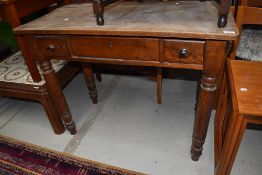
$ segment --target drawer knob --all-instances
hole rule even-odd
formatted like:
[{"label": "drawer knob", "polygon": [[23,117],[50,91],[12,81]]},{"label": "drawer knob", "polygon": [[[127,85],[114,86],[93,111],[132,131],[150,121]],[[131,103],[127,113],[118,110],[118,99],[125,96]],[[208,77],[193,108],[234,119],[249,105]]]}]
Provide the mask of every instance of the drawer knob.
[{"label": "drawer knob", "polygon": [[181,50],[180,48],[179,54],[179,58],[182,58],[180,59],[186,58],[189,54],[188,50],[184,48],[182,48]]},{"label": "drawer knob", "polygon": [[50,44],[47,48],[48,51],[54,51],[55,50],[55,46],[52,44]]}]

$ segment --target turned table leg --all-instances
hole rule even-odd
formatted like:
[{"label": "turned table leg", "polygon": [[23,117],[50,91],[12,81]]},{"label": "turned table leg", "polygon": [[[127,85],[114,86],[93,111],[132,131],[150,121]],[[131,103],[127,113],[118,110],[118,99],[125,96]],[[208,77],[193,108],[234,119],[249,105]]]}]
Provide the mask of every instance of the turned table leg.
[{"label": "turned table leg", "polygon": [[50,90],[50,95],[52,99],[53,103],[58,111],[59,114],[66,127],[72,135],[76,134],[76,132],[75,125],[73,120],[67,103],[61,88],[59,84],[58,80],[56,76],[53,68],[49,60],[47,60],[44,58],[39,58],[40,68],[41,66],[42,73],[46,82],[49,92]]},{"label": "turned table leg", "polygon": [[220,3],[219,11],[218,26],[220,28],[226,27],[227,23],[227,20],[228,14],[230,10],[231,0],[221,0]]},{"label": "turned table leg", "polygon": [[93,70],[91,64],[89,63],[82,63],[82,66],[84,75],[87,85],[89,92],[90,97],[92,100],[93,104],[97,104],[97,92],[95,83]]},{"label": "turned table leg", "polygon": [[194,124],[191,151],[191,156],[192,160],[197,161],[202,154],[203,146],[206,136],[213,105],[215,94],[217,88],[218,76],[224,65],[226,55],[225,51],[226,47],[226,42],[222,41],[206,41],[206,48],[204,56],[204,68],[202,74],[200,85],[199,95]]}]

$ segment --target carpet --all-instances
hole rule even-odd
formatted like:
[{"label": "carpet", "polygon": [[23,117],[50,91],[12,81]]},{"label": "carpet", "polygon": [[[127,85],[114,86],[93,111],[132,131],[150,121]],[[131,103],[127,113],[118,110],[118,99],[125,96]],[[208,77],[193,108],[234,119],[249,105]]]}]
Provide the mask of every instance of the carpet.
[{"label": "carpet", "polygon": [[49,149],[41,147],[28,143],[4,136],[0,135],[0,175],[34,175],[38,174],[45,175],[143,175],[140,173],[120,168],[89,160],[81,158]]}]

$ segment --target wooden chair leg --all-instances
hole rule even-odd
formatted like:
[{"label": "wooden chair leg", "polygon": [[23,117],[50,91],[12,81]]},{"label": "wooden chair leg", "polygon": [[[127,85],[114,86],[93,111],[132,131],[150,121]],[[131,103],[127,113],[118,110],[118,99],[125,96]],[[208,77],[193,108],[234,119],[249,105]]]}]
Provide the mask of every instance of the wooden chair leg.
[{"label": "wooden chair leg", "polygon": [[103,15],[104,11],[104,6],[102,1],[100,0],[93,0],[92,3],[93,7],[93,11],[96,17],[97,26],[98,25],[103,26],[104,24],[104,19]]},{"label": "wooden chair leg", "polygon": [[50,97],[49,94],[46,93],[43,97],[41,101],[40,102],[42,105],[45,111],[51,125],[54,132],[59,135],[60,134],[64,133],[65,129],[64,125],[62,121],[57,113]]},{"label": "wooden chair leg", "polygon": [[90,63],[82,63],[82,66],[85,79],[87,84],[87,89],[88,87],[90,97],[92,100],[93,104],[97,104],[97,93],[96,86],[95,84],[93,71],[92,67]]},{"label": "wooden chair leg", "polygon": [[227,132],[224,144],[216,167],[215,174],[216,175],[229,175],[231,171],[238,150],[247,124],[247,120],[242,116],[234,112],[231,118],[230,124],[228,129]]},{"label": "wooden chair leg", "polygon": [[218,24],[217,24],[219,28],[221,28],[226,27],[227,23],[227,18],[230,10],[231,0],[220,0],[220,4],[219,15]]},{"label": "wooden chair leg", "polygon": [[159,67],[157,69],[157,103],[160,104],[161,104],[162,90],[162,69],[163,68]]}]

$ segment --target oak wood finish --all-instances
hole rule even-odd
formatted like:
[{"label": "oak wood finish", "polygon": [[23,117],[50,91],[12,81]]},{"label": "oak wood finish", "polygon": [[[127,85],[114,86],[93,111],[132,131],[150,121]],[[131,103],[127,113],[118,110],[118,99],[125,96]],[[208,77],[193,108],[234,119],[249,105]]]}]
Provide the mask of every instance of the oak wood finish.
[{"label": "oak wood finish", "polygon": [[[63,94],[57,83],[56,77],[51,68],[49,62],[50,57],[38,51],[46,49],[46,45],[36,39],[40,37],[46,38],[55,37],[64,39],[70,54],[66,57],[60,58],[75,61],[80,61],[86,63],[96,63],[147,66],[181,68],[203,70],[195,120],[194,127],[191,152],[193,160],[198,160],[202,152],[207,130],[215,92],[218,85],[218,76],[223,69],[227,48],[226,42],[229,40],[234,40],[238,33],[234,24],[232,16],[228,15],[228,23],[226,28],[220,29],[216,27],[217,16],[214,12],[214,5],[210,2],[206,2],[184,1],[178,7],[175,3],[146,2],[138,5],[136,2],[124,2],[111,7],[107,12],[107,24],[102,27],[96,25],[92,16],[92,6],[87,4],[67,6],[58,9],[40,19],[15,29],[16,34],[26,39],[31,37],[34,39],[26,41],[32,45],[32,51],[37,54],[43,70],[45,73],[45,80],[52,95],[57,106],[61,106],[60,111],[67,116],[67,123],[72,119]],[[89,67],[87,65],[86,79],[91,82],[93,81]],[[192,9],[194,5],[194,14],[199,14],[199,16],[191,15],[187,13],[188,8]],[[158,69],[158,81],[161,76],[161,69]],[[183,57],[186,61],[181,61],[179,57]],[[227,33],[222,31],[228,30],[233,32]],[[188,49],[188,54],[182,49]],[[137,17],[143,15],[143,19]],[[116,45],[119,49],[115,48]]]},{"label": "oak wood finish", "polygon": [[169,63],[175,62],[179,63],[179,62],[183,63],[187,63],[202,64],[203,62],[203,55],[205,42],[203,41],[199,41],[175,40],[165,39],[164,42],[164,61],[167,62],[171,62]]},{"label": "oak wood finish", "polygon": [[[218,175],[229,175],[231,171],[238,150],[245,130],[248,123],[262,124],[262,110],[261,106],[262,102],[262,91],[260,87],[262,86],[262,63],[260,62],[239,61],[233,60],[228,60],[228,78],[230,85],[230,89],[226,88],[221,91],[220,101],[220,105],[217,112],[215,122],[215,167],[216,167],[215,174]],[[227,75],[225,75],[224,79],[227,79]],[[227,83],[226,80],[223,82]]]},{"label": "oak wood finish", "polygon": [[[253,0],[238,0],[240,1],[239,5],[236,10],[236,24],[238,28],[240,33],[242,32],[243,25],[248,24],[256,24],[261,25],[262,23],[262,17],[261,19],[262,13],[262,1],[258,0],[259,1]],[[235,59],[236,53],[240,38],[240,34],[234,41],[233,49],[230,55],[231,60],[232,59]]]},{"label": "oak wood finish", "polygon": [[158,61],[159,57],[158,53],[159,47],[159,40],[150,38],[151,39],[133,38],[135,37],[130,38],[122,37],[71,37],[69,40],[73,56],[82,57],[88,57],[107,58],[111,58],[125,60],[130,60],[153,61]]}]

